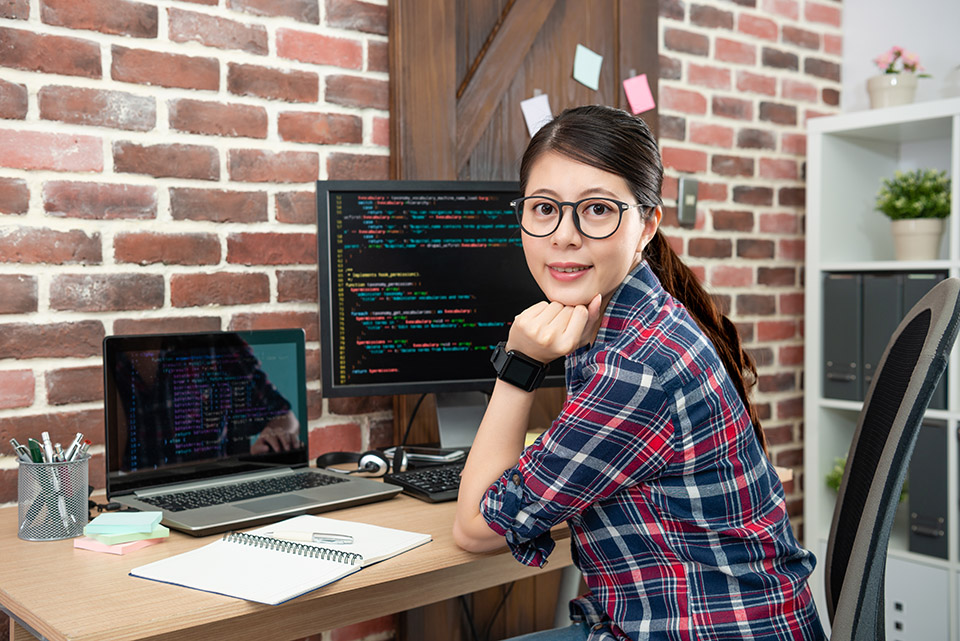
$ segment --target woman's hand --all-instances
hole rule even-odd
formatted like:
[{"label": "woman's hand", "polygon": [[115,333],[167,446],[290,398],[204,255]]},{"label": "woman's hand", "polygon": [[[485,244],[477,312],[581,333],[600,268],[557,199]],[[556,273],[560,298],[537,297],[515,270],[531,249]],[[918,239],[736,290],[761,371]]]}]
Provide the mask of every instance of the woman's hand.
[{"label": "woman's hand", "polygon": [[601,298],[599,293],[586,305],[567,306],[557,302],[540,302],[525,310],[516,317],[510,331],[507,343],[507,350],[516,350],[543,363],[548,363],[573,351],[580,346],[589,343],[595,336],[599,325]]}]

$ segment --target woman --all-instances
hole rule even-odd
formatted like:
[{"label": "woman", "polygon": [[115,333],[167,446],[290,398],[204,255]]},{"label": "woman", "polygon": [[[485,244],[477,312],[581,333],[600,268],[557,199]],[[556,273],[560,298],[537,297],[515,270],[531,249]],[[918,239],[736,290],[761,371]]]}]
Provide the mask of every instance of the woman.
[{"label": "woman", "polygon": [[459,546],[479,553],[508,545],[519,562],[543,566],[554,545],[549,528],[566,520],[570,528],[574,558],[591,592],[571,602],[572,628],[532,635],[536,639],[815,639],[824,638],[807,582],[815,560],[794,538],[787,516],[782,485],[767,457],[760,425],[746,392],[757,373],[731,322],[720,313],[660,232],[662,167],[656,143],[643,120],[612,108],[593,106],[567,110],[535,134],[521,162],[520,179],[523,197],[516,202],[526,263],[549,301],[538,303],[518,315],[495,362],[514,352],[516,359],[545,363],[566,355],[567,400],[556,422],[532,445],[524,450],[524,435],[534,393],[501,371],[462,476],[454,533]]}]

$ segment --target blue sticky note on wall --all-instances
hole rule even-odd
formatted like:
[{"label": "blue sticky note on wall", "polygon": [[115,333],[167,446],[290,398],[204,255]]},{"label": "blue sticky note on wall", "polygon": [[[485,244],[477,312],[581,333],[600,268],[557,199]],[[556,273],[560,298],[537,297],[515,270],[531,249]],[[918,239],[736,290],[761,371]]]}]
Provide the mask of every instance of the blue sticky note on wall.
[{"label": "blue sticky note on wall", "polygon": [[600,69],[603,61],[603,57],[585,46],[578,44],[576,49],[573,74],[574,79],[594,90],[598,90],[599,84]]}]

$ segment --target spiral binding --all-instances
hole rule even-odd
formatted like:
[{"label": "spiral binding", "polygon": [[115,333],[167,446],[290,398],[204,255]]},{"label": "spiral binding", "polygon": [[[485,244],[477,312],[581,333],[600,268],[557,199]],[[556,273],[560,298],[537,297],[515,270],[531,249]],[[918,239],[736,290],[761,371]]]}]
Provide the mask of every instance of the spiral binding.
[{"label": "spiral binding", "polygon": [[364,558],[360,554],[316,546],[310,544],[284,540],[242,532],[231,532],[223,535],[223,540],[256,547],[284,552],[312,558],[317,558],[352,565],[361,564]]}]

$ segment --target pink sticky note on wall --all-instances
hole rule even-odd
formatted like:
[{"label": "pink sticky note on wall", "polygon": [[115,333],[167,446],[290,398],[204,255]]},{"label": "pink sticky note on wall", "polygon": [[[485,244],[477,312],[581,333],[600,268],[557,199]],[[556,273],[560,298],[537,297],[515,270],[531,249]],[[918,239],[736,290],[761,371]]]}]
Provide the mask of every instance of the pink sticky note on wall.
[{"label": "pink sticky note on wall", "polygon": [[641,74],[625,80],[623,80],[623,86],[628,102],[633,113],[636,114],[647,111],[655,107],[655,103],[648,83],[646,74]]}]

